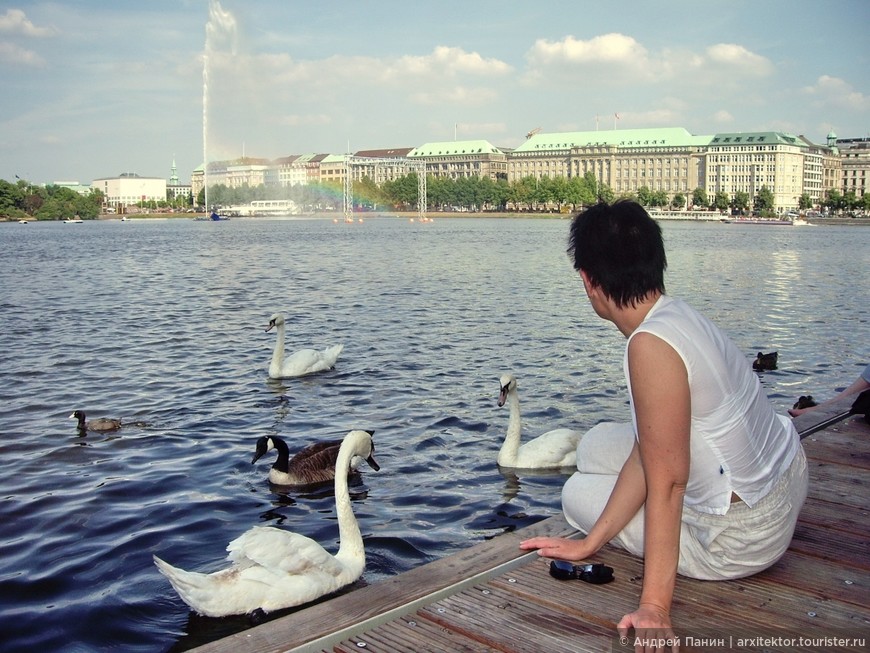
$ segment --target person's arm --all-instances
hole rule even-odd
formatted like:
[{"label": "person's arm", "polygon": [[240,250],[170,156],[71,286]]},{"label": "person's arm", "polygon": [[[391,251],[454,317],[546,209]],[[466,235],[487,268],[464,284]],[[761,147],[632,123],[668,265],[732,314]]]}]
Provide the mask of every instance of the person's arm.
[{"label": "person's arm", "polygon": [[870,381],[866,380],[862,374],[848,387],[830,399],[812,407],[804,408],[789,409],[788,412],[793,418],[802,414],[833,403],[837,401],[843,397],[862,392],[870,387]]},{"label": "person's arm", "polygon": [[635,515],[643,504],[646,493],[644,473],[637,444],[636,442],[630,454],[620,471],[613,489],[604,509],[586,537],[582,539],[575,539],[544,537],[536,537],[521,542],[520,548],[525,550],[538,549],[540,555],[564,560],[575,561],[585,560],[594,554],[621,531]]},{"label": "person's arm", "polygon": [[658,337],[648,333],[637,333],[629,343],[628,358],[632,397],[637,421],[639,450],[646,486],[644,522],[644,581],[638,610],[624,616],[617,626],[625,634],[631,626],[638,636],[661,637],[663,632],[672,634],[670,613],[679,559],[681,521],[684,495],[688,480],[690,459],[691,396],[685,364],[674,349]]}]

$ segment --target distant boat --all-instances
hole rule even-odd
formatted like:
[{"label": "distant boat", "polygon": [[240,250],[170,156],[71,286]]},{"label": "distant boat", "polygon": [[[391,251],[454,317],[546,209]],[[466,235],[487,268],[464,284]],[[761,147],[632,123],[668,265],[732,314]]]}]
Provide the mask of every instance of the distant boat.
[{"label": "distant boat", "polygon": [[229,218],[219,215],[216,211],[212,211],[210,215],[210,220],[215,221],[228,220]]},{"label": "distant boat", "polygon": [[67,218],[63,220],[63,223],[83,223],[83,220],[77,216],[73,218]]},{"label": "distant boat", "polygon": [[762,225],[785,226],[790,226],[793,224],[791,220],[785,220],[766,218],[744,217],[736,217],[734,218],[722,218],[722,222],[730,224],[743,224]]},{"label": "distant boat", "polygon": [[28,224],[28,220],[24,219],[21,219],[17,221],[19,222],[17,223],[22,224]]}]

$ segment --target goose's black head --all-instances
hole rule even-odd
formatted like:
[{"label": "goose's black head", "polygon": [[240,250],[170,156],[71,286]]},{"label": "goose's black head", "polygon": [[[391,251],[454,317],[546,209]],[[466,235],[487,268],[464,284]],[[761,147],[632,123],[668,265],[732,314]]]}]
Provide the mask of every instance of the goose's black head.
[{"label": "goose's black head", "polygon": [[271,449],[274,447],[271,437],[263,436],[258,439],[256,444],[255,453],[251,463],[252,464],[256,463],[259,459]]}]

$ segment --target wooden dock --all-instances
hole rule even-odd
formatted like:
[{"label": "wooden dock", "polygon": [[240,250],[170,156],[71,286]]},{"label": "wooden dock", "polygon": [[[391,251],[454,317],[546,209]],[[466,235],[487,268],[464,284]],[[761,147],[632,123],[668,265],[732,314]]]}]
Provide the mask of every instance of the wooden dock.
[{"label": "wooden dock", "polygon": [[[615,581],[605,585],[555,580],[548,575],[548,561],[518,549],[519,541],[537,535],[577,535],[560,515],[473,546],[461,552],[369,586],[362,587],[275,620],[194,649],[197,653],[336,652],[487,652],[533,653],[634,650],[630,643],[620,642],[615,625],[622,615],[636,609],[642,583],[643,561],[608,545],[594,559],[615,568]],[[851,400],[795,418],[809,461],[810,491],[787,554],[770,569],[749,578],[720,582],[701,581],[678,577],[671,615],[683,651],[867,651],[870,638],[870,427],[862,417],[846,417]]]}]

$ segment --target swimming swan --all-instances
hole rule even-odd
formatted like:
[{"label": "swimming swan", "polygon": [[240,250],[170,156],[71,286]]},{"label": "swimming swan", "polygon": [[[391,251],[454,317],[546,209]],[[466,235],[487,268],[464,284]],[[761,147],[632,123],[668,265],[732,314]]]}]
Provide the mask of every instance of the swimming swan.
[{"label": "swimming swan", "polygon": [[265,331],[270,331],[273,327],[277,327],[277,339],[268,371],[269,377],[275,379],[297,377],[316,372],[331,369],[334,365],[343,348],[341,344],[330,347],[321,351],[313,349],[302,349],[285,359],[284,347],[285,335],[285,317],[281,314],[273,314]]},{"label": "swimming swan", "polygon": [[[270,469],[268,478],[271,483],[284,486],[307,485],[334,480],[337,460],[342,440],[334,440],[319,442],[308,445],[291,458],[289,456],[289,447],[282,438],[275,436],[263,436],[257,440],[255,454],[251,462],[253,464],[269,451],[275,449],[278,453],[277,459]],[[355,472],[363,459],[354,455],[348,473]]]},{"label": "swimming swan", "polygon": [[339,550],[334,557],[313,540],[305,536],[272,527],[255,526],[227,545],[231,564],[229,568],[210,574],[185,571],[174,567],[154,555],[154,561],[161,573],[167,578],[184,602],[199,614],[214,617],[251,613],[257,610],[268,612],[307,603],[353,582],[361,576],[365,566],[365,551],[359,527],[352,510],[347,481],[347,471],[354,456],[364,457],[375,471],[380,468],[373,458],[374,447],[370,431],[354,430],[346,434],[340,449],[337,466],[343,473],[335,475],[335,493],[340,539]]},{"label": "swimming swan", "polygon": [[500,407],[509,401],[510,419],[505,440],[499,452],[497,461],[499,466],[530,469],[538,468],[576,467],[576,449],[582,432],[564,428],[549,431],[520,446],[521,438],[521,420],[516,378],[510,374],[502,374],[500,381],[500,389],[498,403]]},{"label": "swimming swan", "polygon": [[100,418],[86,422],[86,414],[82,411],[76,409],[68,418],[78,420],[77,427],[79,431],[112,431],[120,429],[122,424],[120,419],[106,418]]}]

